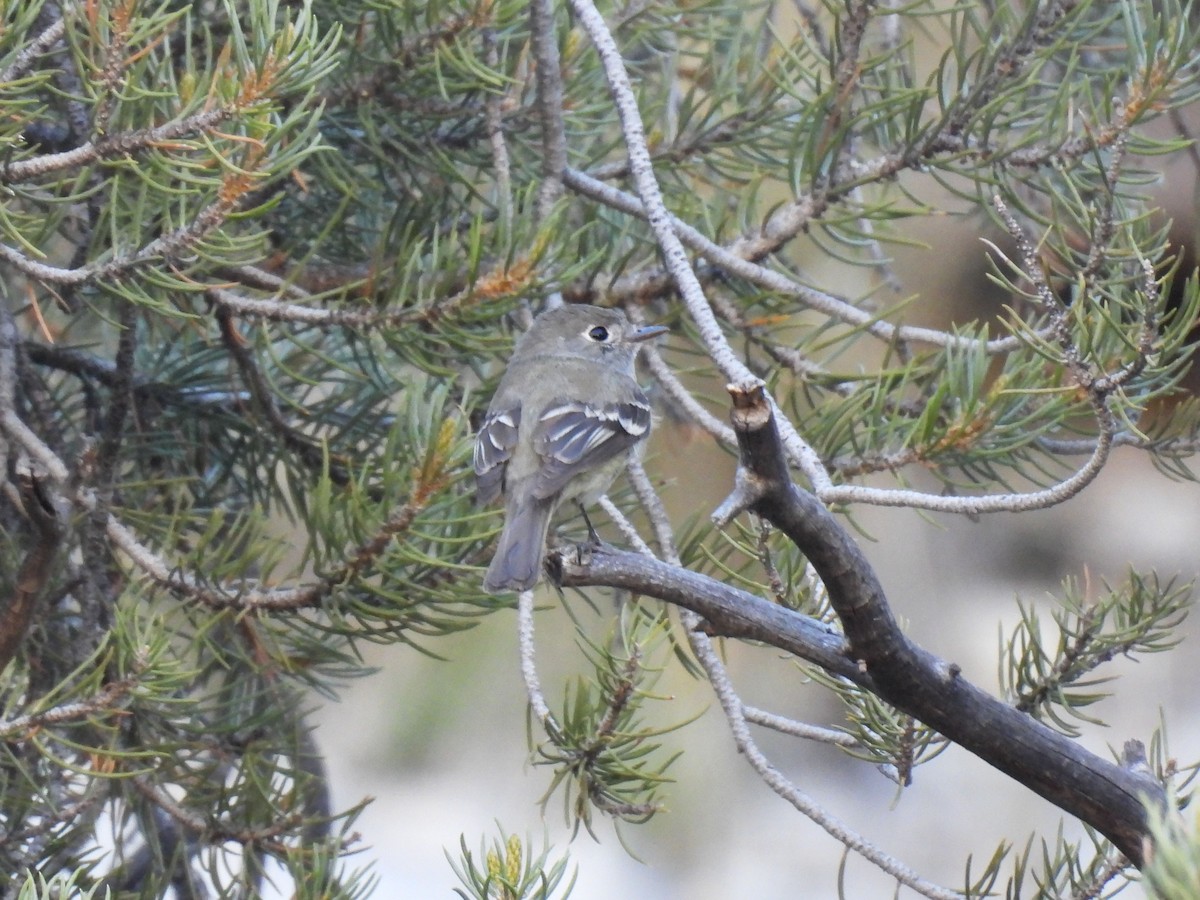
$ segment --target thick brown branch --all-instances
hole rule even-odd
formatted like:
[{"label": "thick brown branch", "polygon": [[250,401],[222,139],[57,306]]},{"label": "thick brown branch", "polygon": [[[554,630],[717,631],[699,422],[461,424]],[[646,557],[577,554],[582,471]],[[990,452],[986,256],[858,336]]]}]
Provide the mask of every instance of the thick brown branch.
[{"label": "thick brown branch", "polygon": [[784,650],[873,691],[872,677],[856,663],[841,635],[819,621],[703,575],[638,554],[603,545],[596,546],[582,545],[551,554],[548,563],[563,586],[602,585],[626,589],[663,600],[698,613],[706,620],[707,631],[713,635],[758,641]]},{"label": "thick brown branch", "polygon": [[[1096,756],[1064,736],[979,689],[962,677],[957,666],[942,660],[911,642],[900,630],[874,572],[855,542],[819,500],[792,484],[770,404],[760,386],[730,387],[734,402],[733,422],[741,454],[736,490],[716,514],[725,521],[744,509],[762,516],[786,534],[807,557],[824,582],[855,659],[869,675],[878,696],[926,724],[1109,838],[1136,866],[1143,864],[1148,823],[1143,798],[1165,803],[1165,792],[1153,779]],[[742,615],[754,617],[750,607]]]},{"label": "thick brown branch", "polygon": [[844,627],[847,640],[813,619],[688,570],[604,546],[573,548],[551,556],[564,586],[604,585],[623,588],[679,605],[703,615],[713,634],[758,641],[794,654],[862,686],[941,733],[1044,798],[1096,828],[1136,865],[1144,863],[1147,831],[1143,798],[1166,802],[1161,786],[1146,774],[1105,760],[978,688],[962,677],[957,666],[942,660],[908,641],[892,615],[883,590],[859,547],[820,502],[791,483],[770,406],[760,388],[748,390],[731,389],[735,400],[734,424],[742,453],[736,490],[716,515],[727,520],[746,508],[769,520],[797,544],[820,574]]}]

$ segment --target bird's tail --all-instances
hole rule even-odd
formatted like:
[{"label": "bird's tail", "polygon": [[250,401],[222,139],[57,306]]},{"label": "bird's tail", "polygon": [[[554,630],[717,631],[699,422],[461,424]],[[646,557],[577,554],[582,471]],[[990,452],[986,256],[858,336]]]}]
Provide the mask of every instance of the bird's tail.
[{"label": "bird's tail", "polygon": [[509,590],[521,592],[532,588],[541,575],[548,527],[555,505],[552,500],[526,497],[512,500],[506,510],[504,527],[494,556],[484,578],[484,590],[493,594]]}]

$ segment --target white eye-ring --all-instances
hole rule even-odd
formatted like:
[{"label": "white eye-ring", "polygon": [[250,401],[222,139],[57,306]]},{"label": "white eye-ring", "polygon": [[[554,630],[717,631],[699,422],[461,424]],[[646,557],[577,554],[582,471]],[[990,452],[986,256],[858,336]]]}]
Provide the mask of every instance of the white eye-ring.
[{"label": "white eye-ring", "polygon": [[590,340],[595,342],[602,343],[609,341],[611,337],[609,329],[601,325],[596,325],[589,328],[584,334]]}]

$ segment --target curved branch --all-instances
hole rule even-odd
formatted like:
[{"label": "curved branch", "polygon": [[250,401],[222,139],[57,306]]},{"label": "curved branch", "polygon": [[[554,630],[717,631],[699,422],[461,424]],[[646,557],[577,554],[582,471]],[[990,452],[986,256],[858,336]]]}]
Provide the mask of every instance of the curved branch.
[{"label": "curved branch", "polygon": [[729,637],[760,642],[783,650],[871,690],[876,690],[872,676],[859,666],[843,637],[822,622],[701,574],[651,558],[605,545],[583,545],[552,552],[547,559],[553,575],[565,587],[601,585],[635,591],[696,612],[704,618],[706,631],[714,636]]},{"label": "curved branch", "polygon": [[742,454],[735,491],[714,516],[720,523],[747,509],[770,521],[801,549],[819,574],[843,626],[845,639],[818,621],[690,571],[606,547],[577,549],[551,557],[565,586],[606,585],[632,590],[687,608],[703,616],[711,634],[757,641],[792,653],[864,687],[902,711],[910,714],[1063,810],[1096,828],[1138,867],[1144,863],[1147,815],[1143,800],[1166,803],[1164,790],[1153,778],[1097,756],[1070,739],[990,695],[963,678],[957,665],[938,658],[907,639],[893,616],[883,590],[862,551],[821,502],[792,483],[770,403],[760,385],[732,390],[735,401],[734,424]]},{"label": "curved branch", "polygon": [[630,171],[649,225],[664,261],[697,328],[698,334],[709,356],[727,378],[734,380],[750,379],[754,376],[727,342],[675,230],[655,174],[637,101],[623,58],[607,25],[592,0],[571,0],[571,6],[595,48],[604,70],[614,105],[618,113],[630,166]]},{"label": "curved branch", "polygon": [[693,653],[705,671],[728,721],[736,745],[749,764],[769,787],[849,849],[858,853],[911,889],[934,900],[959,900],[963,895],[927,881],[899,860],[885,853],[824,809],[788,779],[773,765],[750,735],[745,707],[733,687],[713,643],[704,635],[696,632],[702,623],[694,612],[683,612],[682,621],[689,628]]},{"label": "curved branch", "polygon": [[783,531],[809,559],[828,590],[829,598],[843,626],[853,656],[872,679],[879,697],[918,719],[1072,815],[1095,827],[1137,866],[1144,861],[1147,815],[1143,799],[1167,802],[1161,786],[1152,779],[1094,755],[1066,737],[979,689],[962,677],[958,667],[931,654],[909,640],[893,617],[883,590],[862,551],[831,514],[815,497],[792,484],[771,406],[760,385],[730,388],[734,401],[733,425],[738,436],[741,457],[735,490],[713,517],[725,522],[744,509],[755,512]]},{"label": "curved branch", "polygon": [[[878,312],[863,310],[844,299],[804,284],[782,273],[759,264],[752,244],[741,238],[728,246],[722,246],[679,218],[670,216],[671,226],[682,242],[716,267],[760,287],[794,299],[808,308],[867,333],[884,342],[911,341],[942,347],[969,349],[981,347],[990,355],[1013,351],[1021,346],[1021,339],[1014,335],[988,340],[963,336],[931,328],[894,324],[880,317]],[[647,217],[644,206],[639,199],[576,169],[569,168],[564,171],[564,182],[575,191],[609,207],[643,219]]]},{"label": "curved branch", "polygon": [[[709,635],[704,633],[705,623],[699,614],[689,609],[681,611],[681,622],[686,630],[689,646],[718,699],[736,746],[751,767],[771,790],[841,843],[918,893],[934,900],[958,900],[962,895],[926,880],[902,862],[884,851],[830,813],[776,768],[751,735],[749,724],[753,723],[801,737],[852,746],[858,742],[850,735],[797,722],[746,706],[734,686],[727,670]],[[653,524],[657,539],[670,566],[678,568],[681,564],[665,512],[645,471],[638,460],[631,460],[626,470],[644,509]],[[826,646],[824,639],[831,631],[821,623],[810,619],[804,622],[804,637],[811,652],[821,653]],[[634,529],[615,506],[612,510],[625,533]],[[634,532],[641,556],[654,559],[644,541]],[[884,775],[895,780],[895,773],[884,770]],[[818,635],[811,634],[814,621],[818,630]]]}]

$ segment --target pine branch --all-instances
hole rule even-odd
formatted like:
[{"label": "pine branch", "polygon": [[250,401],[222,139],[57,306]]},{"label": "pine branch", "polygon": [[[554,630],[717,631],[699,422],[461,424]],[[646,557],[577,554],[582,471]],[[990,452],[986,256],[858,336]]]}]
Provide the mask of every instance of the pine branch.
[{"label": "pine branch", "polygon": [[955,665],[938,659],[910,642],[894,621],[881,588],[859,550],[821,504],[792,484],[769,406],[760,388],[732,389],[735,400],[734,423],[742,453],[737,489],[715,515],[723,522],[747,508],[771,521],[794,541],[819,571],[846,633],[845,640],[795,613],[687,571],[598,547],[577,558],[572,551],[554,557],[563,585],[576,586],[602,584],[631,590],[683,606],[702,616],[711,634],[759,641],[794,654],[869,690],[958,743],[1045,798],[1100,830],[1135,864],[1142,864],[1147,824],[1143,795],[1165,801],[1158,783],[1103,760],[968,683]]}]

